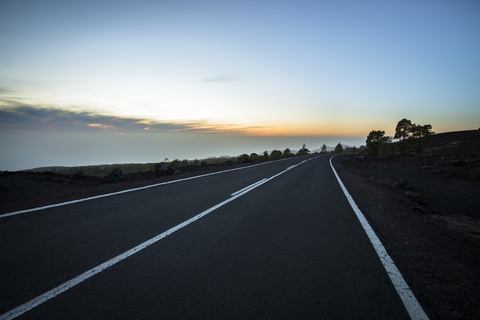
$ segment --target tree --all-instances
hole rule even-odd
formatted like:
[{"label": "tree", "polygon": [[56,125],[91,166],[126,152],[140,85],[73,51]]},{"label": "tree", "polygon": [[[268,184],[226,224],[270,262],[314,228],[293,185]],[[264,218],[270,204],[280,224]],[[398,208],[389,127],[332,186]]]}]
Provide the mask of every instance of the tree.
[{"label": "tree", "polygon": [[305,144],[303,144],[303,147],[297,152],[297,156],[301,156],[308,155],[310,151],[306,148]]},{"label": "tree", "polygon": [[282,156],[282,152],[278,150],[273,150],[270,155],[270,158],[277,158]]},{"label": "tree", "polygon": [[355,153],[357,152],[357,148],[354,146],[352,147],[344,147],[343,150],[344,153]]},{"label": "tree", "polygon": [[263,158],[266,159],[270,158],[269,157],[268,151],[265,150],[263,154]]},{"label": "tree", "polygon": [[240,162],[247,163],[249,160],[249,155],[247,154],[243,154],[237,157],[237,161]]},{"label": "tree", "polygon": [[409,140],[411,143],[412,149],[416,150],[420,155],[427,142],[431,140],[433,135],[436,133],[432,131],[431,132],[432,126],[429,124],[423,125],[419,125],[413,124],[410,130],[412,134],[412,135]]},{"label": "tree", "polygon": [[343,152],[343,148],[341,144],[342,143],[338,143],[336,147],[335,148],[335,153],[341,153]]},{"label": "tree", "polygon": [[396,138],[402,139],[401,149],[403,154],[405,151],[405,142],[406,140],[409,136],[412,125],[411,121],[404,118],[398,122],[395,130],[395,134],[394,139],[398,139]]},{"label": "tree", "polygon": [[372,130],[367,137],[366,142],[367,152],[373,154],[374,156],[378,156],[381,145],[384,144],[387,139],[388,138],[384,137],[385,131],[381,130]]},{"label": "tree", "polygon": [[179,159],[177,159],[173,160],[170,164],[170,166],[177,168],[179,167],[181,162],[180,161]]},{"label": "tree", "polygon": [[286,148],[283,153],[283,157],[291,157],[293,155],[290,149],[288,148]]},{"label": "tree", "polygon": [[321,153],[327,153],[327,147],[324,143],[321,148]]},{"label": "tree", "polygon": [[390,154],[393,154],[393,148],[392,137],[390,136],[384,136],[384,139],[381,145],[380,144],[378,155],[381,156],[386,156]]},{"label": "tree", "polygon": [[253,160],[255,160],[259,158],[259,155],[256,153],[251,153],[250,155],[250,159]]}]

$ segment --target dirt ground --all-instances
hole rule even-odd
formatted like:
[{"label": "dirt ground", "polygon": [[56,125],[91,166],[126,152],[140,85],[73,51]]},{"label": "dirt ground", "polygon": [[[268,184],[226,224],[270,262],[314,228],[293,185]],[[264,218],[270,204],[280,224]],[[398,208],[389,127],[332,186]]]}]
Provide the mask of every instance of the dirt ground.
[{"label": "dirt ground", "polygon": [[152,174],[154,172],[125,175],[118,177],[106,176],[108,177],[93,177],[81,175],[69,175],[47,172],[0,172],[0,215],[6,213],[28,209],[63,202],[99,195],[166,182],[229,169],[236,167],[248,165],[243,163],[235,163],[228,162],[220,165],[210,165],[205,167],[197,166],[179,167],[183,174],[178,175],[166,175],[161,176]]},{"label": "dirt ground", "polygon": [[[347,188],[384,245],[427,314],[432,319],[480,319],[480,135],[474,130],[460,132],[436,134],[424,156],[396,154],[383,158],[366,157],[361,155],[341,155],[333,158],[333,164]],[[136,174],[113,178],[100,178],[62,175],[49,172],[40,173],[24,172],[0,172],[0,214],[148,185],[231,168],[234,164],[228,163],[220,166],[180,168],[184,173],[178,176],[155,177],[150,174]]]},{"label": "dirt ground", "polygon": [[333,158],[333,164],[345,185],[384,245],[427,314],[432,319],[480,319],[480,159],[478,149],[480,145],[480,136],[474,131],[437,135],[428,153],[422,156],[397,154],[384,158],[365,157],[356,155],[344,155]]}]

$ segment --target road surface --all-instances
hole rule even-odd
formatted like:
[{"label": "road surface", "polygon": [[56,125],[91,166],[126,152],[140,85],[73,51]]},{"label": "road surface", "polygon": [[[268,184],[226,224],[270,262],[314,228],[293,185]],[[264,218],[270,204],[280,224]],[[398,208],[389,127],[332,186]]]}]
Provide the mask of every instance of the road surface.
[{"label": "road surface", "polygon": [[[409,315],[372,245],[337,181],[329,163],[330,156],[298,157],[87,201],[0,218],[0,314],[3,318],[34,319],[376,319],[410,319]],[[141,250],[117,257],[142,244]],[[57,287],[62,287],[61,292],[45,294]],[[93,271],[91,276],[81,275]],[[72,278],[79,282],[72,285]]]}]

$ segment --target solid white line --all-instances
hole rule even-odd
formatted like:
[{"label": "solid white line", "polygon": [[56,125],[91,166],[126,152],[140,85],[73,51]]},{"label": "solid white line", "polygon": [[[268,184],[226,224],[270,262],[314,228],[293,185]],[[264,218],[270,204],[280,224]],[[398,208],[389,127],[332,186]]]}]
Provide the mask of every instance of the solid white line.
[{"label": "solid white line", "polygon": [[[313,159],[315,159],[319,157],[317,156],[318,157],[313,157],[309,159],[303,161],[295,165],[293,165],[287,168],[283,171],[267,179],[264,179],[256,183],[254,187],[255,188],[267,182],[284,173],[296,167]],[[236,193],[240,196],[250,191],[251,190],[247,187],[245,191],[238,191],[243,193]]]},{"label": "solid white line", "polygon": [[248,189],[252,188],[252,189],[256,187],[258,183],[259,184],[263,182],[264,181],[268,179],[266,178],[265,178],[261,180],[240,190],[236,192],[231,194],[231,196],[234,196]]},{"label": "solid white line", "polygon": [[364,216],[347,190],[333,166],[331,161],[333,157],[330,157],[330,164],[340,186],[365,231],[377,253],[396,290],[402,300],[407,311],[413,320],[427,320],[428,318],[424,311],[393,261],[387,252],[385,248]]},{"label": "solid white line", "polygon": [[[264,179],[256,183],[254,186],[247,189],[243,189],[236,193],[236,195],[214,206],[195,216],[172,228],[113,258],[93,268],[74,278],[39,296],[23,304],[18,307],[0,315],[0,320],[12,319],[17,317],[52,298],[64,292],[78,284],[99,273],[119,262],[142,250],[197,220],[213,211],[238,198],[251,191],[257,187],[290,170],[292,168],[287,168],[287,169],[267,179]],[[298,164],[295,167],[307,162],[303,161]],[[315,158],[311,158],[306,161],[308,161]]]},{"label": "solid white line", "polygon": [[[3,218],[16,215],[57,207],[72,204],[96,199],[136,191],[164,185],[169,184],[195,179],[228,172],[250,168],[262,165],[270,164],[281,161],[289,160],[290,158],[256,164],[243,167],[220,171],[207,174],[190,177],[161,183],[121,191],[112,193],[95,196],[90,197],[61,203],[44,206],[30,209],[22,210],[4,214],[0,214],[0,218]],[[304,162],[303,160],[300,164]]]}]

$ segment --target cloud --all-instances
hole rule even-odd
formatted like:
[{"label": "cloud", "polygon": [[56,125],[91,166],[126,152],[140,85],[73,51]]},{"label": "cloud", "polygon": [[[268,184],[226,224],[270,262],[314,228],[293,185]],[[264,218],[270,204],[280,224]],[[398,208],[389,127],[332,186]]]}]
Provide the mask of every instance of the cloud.
[{"label": "cloud", "polygon": [[86,131],[101,131],[119,133],[133,132],[186,131],[192,131],[202,133],[213,133],[239,135],[251,135],[255,132],[261,131],[264,128],[256,126],[245,126],[226,124],[220,124],[202,120],[194,121],[178,122],[125,117],[119,117],[92,112],[67,110],[53,107],[47,107],[31,105],[11,100],[0,99],[0,131],[34,131],[38,130],[45,131],[71,132]]},{"label": "cloud", "polygon": [[203,82],[225,82],[234,81],[238,79],[236,78],[224,75],[220,75],[220,76],[208,78],[201,79],[200,81]]},{"label": "cloud", "polygon": [[15,92],[11,90],[4,87],[0,87],[0,94],[10,94]]}]

